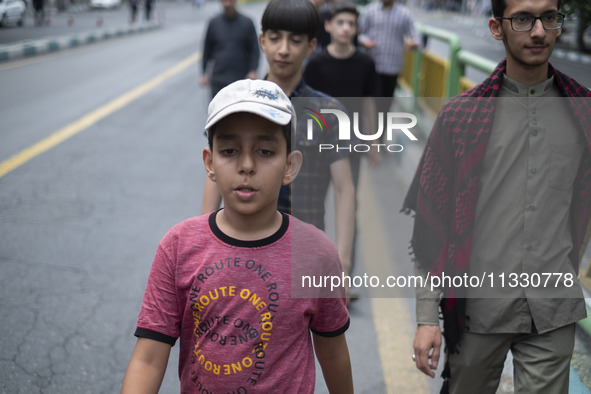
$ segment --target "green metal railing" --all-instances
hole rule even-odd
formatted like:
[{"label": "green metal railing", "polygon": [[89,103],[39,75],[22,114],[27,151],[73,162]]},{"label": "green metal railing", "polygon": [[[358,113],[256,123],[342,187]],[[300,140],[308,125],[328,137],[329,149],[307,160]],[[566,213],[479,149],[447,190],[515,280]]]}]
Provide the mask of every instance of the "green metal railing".
[{"label": "green metal railing", "polygon": [[[445,84],[444,97],[452,97],[461,92],[461,79],[465,74],[466,66],[471,67],[487,74],[493,71],[496,66],[495,62],[473,53],[462,49],[460,39],[457,34],[441,29],[423,25],[417,24],[417,31],[423,36],[445,42],[448,46],[448,59],[441,59],[448,63],[447,68],[446,75],[442,76],[436,75],[426,75],[425,78],[445,78]],[[413,76],[411,81],[412,93],[415,97],[419,96],[422,82],[420,72],[422,68],[423,56],[422,52],[415,52],[412,68],[413,70]]]}]

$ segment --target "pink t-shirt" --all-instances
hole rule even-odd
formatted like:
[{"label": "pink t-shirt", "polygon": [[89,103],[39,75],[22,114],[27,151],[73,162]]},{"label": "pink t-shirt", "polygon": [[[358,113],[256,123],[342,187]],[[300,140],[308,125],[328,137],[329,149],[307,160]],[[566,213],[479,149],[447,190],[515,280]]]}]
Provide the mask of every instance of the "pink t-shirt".
[{"label": "pink t-shirt", "polygon": [[180,337],[179,373],[182,393],[313,393],[315,381],[315,365],[310,330],[322,336],[336,336],[345,332],[349,324],[348,313],[343,298],[291,298],[291,250],[304,250],[306,266],[318,268],[324,274],[342,272],[336,249],[323,232],[288,215],[283,215],[283,222],[279,231],[270,237],[256,241],[240,241],[227,236],[216,227],[214,214],[189,219],[173,227],[162,239],[155,255],[137,325],[136,336],[145,337],[172,344]]}]

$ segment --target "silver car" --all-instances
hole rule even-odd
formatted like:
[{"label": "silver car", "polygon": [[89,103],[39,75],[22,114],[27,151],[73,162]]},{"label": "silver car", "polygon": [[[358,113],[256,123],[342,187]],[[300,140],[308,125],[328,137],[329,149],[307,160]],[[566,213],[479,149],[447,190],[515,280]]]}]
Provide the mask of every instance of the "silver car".
[{"label": "silver car", "polygon": [[25,13],[25,3],[21,0],[0,0],[0,25],[4,27],[11,23],[15,23],[19,26],[22,26],[23,24]]}]

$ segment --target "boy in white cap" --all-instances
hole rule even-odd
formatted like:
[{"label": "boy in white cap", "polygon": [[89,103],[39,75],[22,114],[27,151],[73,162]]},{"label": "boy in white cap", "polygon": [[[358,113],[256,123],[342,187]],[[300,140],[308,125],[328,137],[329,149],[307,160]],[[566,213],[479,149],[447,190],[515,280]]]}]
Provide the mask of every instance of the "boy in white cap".
[{"label": "boy in white cap", "polygon": [[330,393],[353,393],[351,368],[345,333],[350,322],[342,291],[331,298],[319,298],[315,294],[292,299],[294,273],[304,270],[292,258],[305,263],[304,269],[311,267],[336,276],[342,272],[336,248],[322,231],[276,210],[280,187],[291,182],[297,174],[301,163],[301,153],[290,149],[291,123],[295,121],[295,112],[287,97],[273,81],[241,80],[222,89],[210,103],[206,125],[209,147],[204,149],[203,158],[208,178],[216,182],[225,203],[223,208],[213,213],[189,219],[173,227],[160,242],[151,270],[135,334],[139,338],[123,382],[122,393],[157,393],[164,375],[171,347],[180,337],[179,372],[181,392],[252,393],[314,393],[315,351]]}]

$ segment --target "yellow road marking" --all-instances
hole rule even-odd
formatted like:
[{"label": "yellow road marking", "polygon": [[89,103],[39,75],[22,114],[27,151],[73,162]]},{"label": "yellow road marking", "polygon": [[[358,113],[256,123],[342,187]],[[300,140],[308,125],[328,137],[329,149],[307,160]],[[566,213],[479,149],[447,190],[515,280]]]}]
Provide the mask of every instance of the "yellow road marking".
[{"label": "yellow road marking", "polygon": [[[405,302],[402,298],[372,298],[371,302],[375,328],[378,342],[378,349],[385,383],[388,394],[399,393],[428,393],[429,389],[426,377],[417,370],[411,358],[414,333],[414,326]],[[382,223],[382,218],[377,209],[378,204],[372,188],[368,183],[367,166],[363,166],[360,178],[359,197],[359,233],[364,262],[367,264],[366,271],[379,276],[383,281],[389,275],[395,274],[391,268],[392,264],[382,264],[393,259],[388,253],[388,241],[384,235]]]},{"label": "yellow road marking", "polygon": [[179,63],[150,80],[91,112],[74,122],[55,132],[46,138],[31,146],[25,149],[8,159],[0,163],[0,178],[37,156],[49,150],[115,112],[164,82],[168,79],[180,73],[198,61],[201,55],[198,51]]}]

